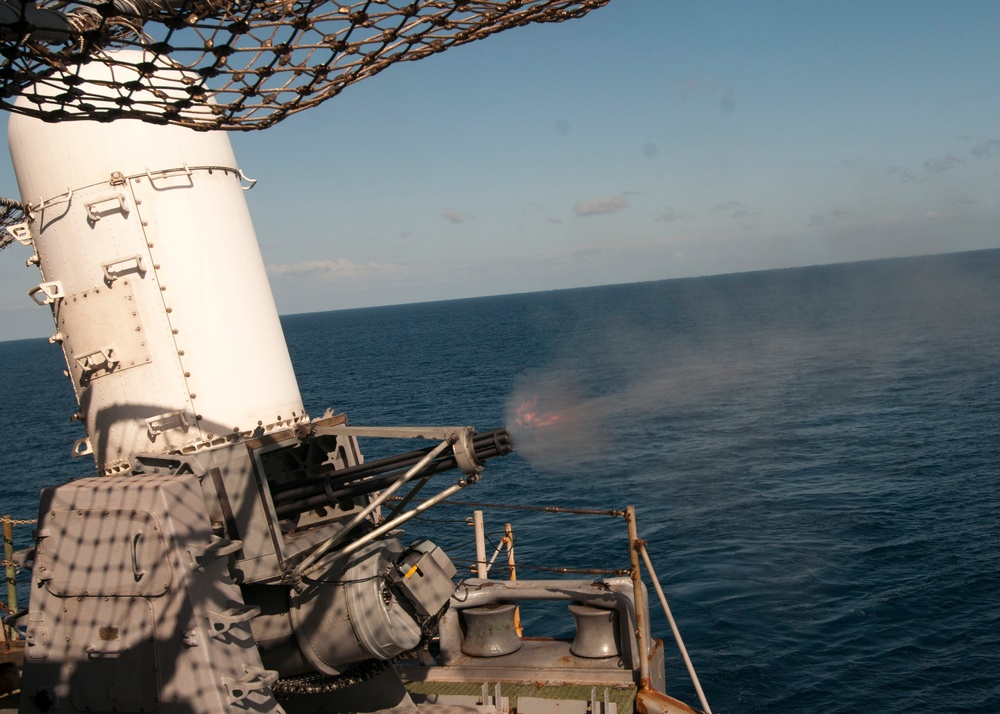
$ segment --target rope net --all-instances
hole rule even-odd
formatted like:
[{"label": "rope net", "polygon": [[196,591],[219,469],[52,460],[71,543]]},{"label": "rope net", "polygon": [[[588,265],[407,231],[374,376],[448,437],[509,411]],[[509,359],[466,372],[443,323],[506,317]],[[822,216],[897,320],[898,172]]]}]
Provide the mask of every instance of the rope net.
[{"label": "rope net", "polygon": [[[0,250],[2,250],[14,241],[14,234],[6,230],[6,227],[22,222],[25,218],[25,209],[22,203],[13,199],[4,198],[0,197]],[[9,517],[2,517],[0,521],[9,520]],[[28,521],[11,521],[16,524]]]},{"label": "rope net", "polygon": [[[414,60],[509,29],[538,22],[557,22],[580,17],[609,0],[395,0],[355,2],[312,0],[116,0],[94,1],[56,0],[0,0],[0,108],[52,121],[133,118],[205,129],[261,130],[336,95],[348,86],[378,73],[396,62]],[[83,81],[80,70],[93,61],[108,66],[107,79]]]}]

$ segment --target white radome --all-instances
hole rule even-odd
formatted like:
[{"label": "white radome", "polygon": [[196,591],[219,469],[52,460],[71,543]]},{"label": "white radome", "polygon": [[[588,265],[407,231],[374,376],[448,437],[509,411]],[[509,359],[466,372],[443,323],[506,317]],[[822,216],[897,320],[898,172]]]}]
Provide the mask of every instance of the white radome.
[{"label": "white radome", "polygon": [[[54,341],[61,342],[89,435],[73,448],[78,455],[93,452],[101,473],[125,472],[130,454],[193,451],[237,434],[259,433],[307,420],[245,199],[246,181],[238,167],[228,138],[223,132],[200,132],[177,126],[157,126],[134,120],[47,123],[15,113],[9,121],[9,144],[23,203],[31,206],[30,230],[42,274],[41,288],[32,295],[38,303],[51,305],[56,326]],[[94,62],[86,65],[83,78],[98,83],[124,71]]]}]

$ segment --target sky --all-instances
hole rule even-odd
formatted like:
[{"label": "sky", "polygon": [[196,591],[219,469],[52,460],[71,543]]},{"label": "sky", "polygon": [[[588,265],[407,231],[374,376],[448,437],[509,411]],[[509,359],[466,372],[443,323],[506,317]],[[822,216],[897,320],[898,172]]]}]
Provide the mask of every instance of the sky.
[{"label": "sky", "polygon": [[[579,20],[520,28],[413,63],[400,63],[323,104],[265,130],[230,135],[242,171],[259,182],[246,194],[279,311],[284,314],[555,289],[1000,247],[1000,86],[997,79],[1000,6],[997,2],[847,1],[830,3],[699,0],[615,0]],[[34,305],[26,292],[41,280],[36,269],[24,267],[29,250],[16,244],[0,252],[0,340],[52,334],[50,311]],[[19,198],[9,159],[0,161],[0,195]]]}]

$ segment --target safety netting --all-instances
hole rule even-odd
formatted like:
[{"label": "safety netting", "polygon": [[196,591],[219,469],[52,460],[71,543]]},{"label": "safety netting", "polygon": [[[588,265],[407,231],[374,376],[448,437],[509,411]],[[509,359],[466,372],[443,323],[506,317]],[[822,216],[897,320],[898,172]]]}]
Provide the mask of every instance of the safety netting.
[{"label": "safety netting", "polygon": [[[610,0],[396,0],[340,3],[316,0],[112,0],[99,2],[0,0],[0,108],[52,120],[135,118],[207,129],[259,130],[331,98],[350,85],[378,73],[397,62],[414,60],[518,26],[578,18]],[[87,71],[92,62],[105,66],[101,74]]]},{"label": "safety netting", "polygon": [[15,239],[14,234],[3,228],[22,222],[25,218],[25,208],[22,203],[13,199],[4,198],[0,197],[0,250],[11,244]]}]

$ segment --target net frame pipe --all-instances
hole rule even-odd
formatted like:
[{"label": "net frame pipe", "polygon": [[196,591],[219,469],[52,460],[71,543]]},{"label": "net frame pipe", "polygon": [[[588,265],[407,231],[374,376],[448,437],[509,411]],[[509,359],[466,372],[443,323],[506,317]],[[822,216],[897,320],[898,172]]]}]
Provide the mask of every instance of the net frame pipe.
[{"label": "net frame pipe", "polygon": [[345,538],[347,534],[390,497],[400,488],[415,477],[435,458],[453,443],[447,439],[433,449],[422,459],[387,489],[372,501],[363,509],[342,529],[322,544],[300,563],[293,573],[293,578],[300,577],[309,572],[314,564],[326,553]]},{"label": "net frame pipe", "polygon": [[[385,523],[337,552],[338,556],[346,555],[354,552],[374,540],[391,531],[471,484],[463,479],[439,493],[434,497],[420,504],[411,511],[404,513],[392,520]],[[321,565],[317,563],[307,574]]]}]

